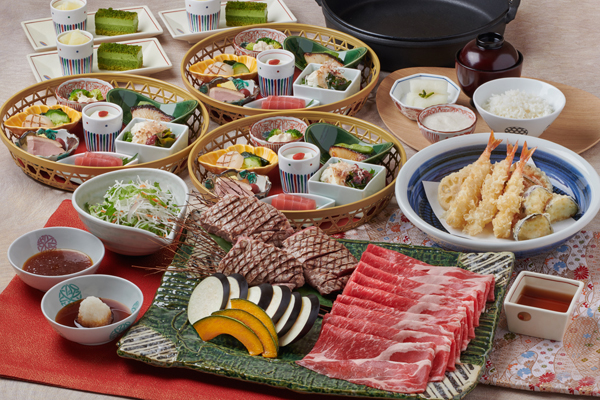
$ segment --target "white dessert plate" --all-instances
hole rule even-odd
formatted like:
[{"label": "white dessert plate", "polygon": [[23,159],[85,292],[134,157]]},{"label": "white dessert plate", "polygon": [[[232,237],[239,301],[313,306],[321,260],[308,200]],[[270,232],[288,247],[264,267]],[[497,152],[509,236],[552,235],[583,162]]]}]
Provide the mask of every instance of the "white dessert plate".
[{"label": "white dessert plate", "polygon": [[[173,65],[166,53],[156,38],[149,38],[145,39],[134,40],[118,42],[125,44],[142,46],[143,58],[143,68],[125,71],[99,70],[97,63],[97,49],[99,45],[94,45],[94,52],[92,73],[126,73],[140,75],[148,75],[170,69]],[[27,55],[27,59],[37,81],[40,82],[54,78],[63,76],[60,65],[57,50],[48,52],[36,53]]]},{"label": "white dessert plate", "polygon": [[[147,6],[116,8],[118,10],[133,12],[137,12],[138,16],[138,33],[112,36],[95,35],[95,22],[94,18],[96,11],[88,13],[87,26],[87,31],[91,32],[94,36],[94,43],[123,41],[158,36],[164,32],[158,21]],[[56,35],[51,17],[47,18],[21,22],[21,25],[29,41],[36,52],[46,51],[56,49]]]},{"label": "white dessert plate", "polygon": [[[189,43],[194,44],[201,39],[233,27],[226,27],[225,10],[226,1],[221,2],[221,10],[219,24],[221,28],[203,32],[190,32],[185,8],[158,12],[169,32],[174,39],[187,41]],[[268,13],[267,20],[268,23],[296,23],[297,19],[292,13],[282,0],[266,0]]]}]

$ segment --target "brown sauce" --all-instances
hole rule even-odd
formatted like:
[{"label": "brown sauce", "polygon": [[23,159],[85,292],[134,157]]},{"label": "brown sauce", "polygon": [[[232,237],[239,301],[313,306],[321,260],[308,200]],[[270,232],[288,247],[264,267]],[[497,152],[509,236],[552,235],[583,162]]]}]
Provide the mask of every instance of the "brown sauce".
[{"label": "brown sauce", "polygon": [[524,286],[516,303],[518,304],[560,312],[567,312],[573,298],[572,294],[557,292],[529,286]]},{"label": "brown sauce", "polygon": [[[58,323],[70,327],[82,327],[75,324],[79,311],[79,304],[84,300],[82,299],[64,306],[56,315],[55,320]],[[119,322],[125,319],[131,315],[131,312],[128,307],[117,301],[105,298],[101,298],[99,299],[110,307],[112,314],[112,319],[111,324]]]},{"label": "brown sauce", "polygon": [[23,266],[23,270],[37,275],[54,276],[65,275],[75,273],[83,270],[93,265],[91,258],[86,254],[79,251],[67,249],[51,249],[36,254],[27,259]]}]

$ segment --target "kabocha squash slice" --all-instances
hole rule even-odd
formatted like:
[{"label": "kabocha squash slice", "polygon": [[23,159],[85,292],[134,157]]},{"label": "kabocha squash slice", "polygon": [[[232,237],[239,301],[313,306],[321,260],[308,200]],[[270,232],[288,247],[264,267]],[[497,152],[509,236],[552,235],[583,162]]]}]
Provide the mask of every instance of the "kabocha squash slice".
[{"label": "kabocha squash slice", "polygon": [[195,329],[203,341],[208,341],[222,334],[227,334],[232,336],[241,342],[246,348],[251,356],[259,355],[263,353],[264,349],[262,343],[258,337],[247,325],[236,319],[225,316],[211,315],[200,320],[193,324]]},{"label": "kabocha squash slice", "polygon": [[264,310],[254,303],[248,300],[242,299],[231,299],[231,308],[243,310],[251,314],[262,322],[267,329],[278,346],[279,339],[273,321]]},{"label": "kabocha squash slice", "polygon": [[252,330],[261,342],[263,349],[262,356],[268,358],[276,358],[278,353],[278,340],[274,340],[270,332],[260,320],[248,312],[240,309],[235,309],[227,309],[214,312],[212,315],[228,317],[239,321]]}]

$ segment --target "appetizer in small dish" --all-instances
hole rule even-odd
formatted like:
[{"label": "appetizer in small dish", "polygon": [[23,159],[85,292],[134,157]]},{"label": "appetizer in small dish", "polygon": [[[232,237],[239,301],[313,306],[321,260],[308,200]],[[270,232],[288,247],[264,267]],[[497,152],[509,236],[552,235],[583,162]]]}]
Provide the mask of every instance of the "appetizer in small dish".
[{"label": "appetizer in small dish", "polygon": [[16,145],[27,152],[38,157],[52,161],[56,161],[71,155],[77,148],[79,144],[79,140],[77,136],[70,133],[64,129],[54,130],[40,128],[40,129],[25,132],[19,139]]},{"label": "appetizer in small dish", "polygon": [[317,99],[323,104],[327,104],[339,101],[355,94],[360,90],[361,74],[359,70],[346,68],[340,68],[331,63],[323,64],[314,64],[310,63],[298,77],[293,84],[294,94],[300,96]]},{"label": "appetizer in small dish", "polygon": [[222,197],[228,194],[243,196],[255,196],[259,199],[266,197],[270,190],[272,185],[267,175],[259,175],[253,172],[246,170],[236,171],[238,170],[227,170],[220,174],[214,174],[210,171],[207,176],[202,185],[218,197]]},{"label": "appetizer in small dish", "polygon": [[201,61],[194,64],[189,67],[190,73],[202,82],[207,83],[218,77],[233,77],[245,80],[256,78],[257,72],[257,63],[255,57],[245,56],[239,56],[232,54],[220,54],[211,59]]},{"label": "appetizer in small dish", "polygon": [[58,162],[65,164],[81,166],[104,167],[112,167],[138,164],[138,155],[131,156],[112,152],[86,152],[82,154],[76,154],[62,159]]},{"label": "appetizer in small dish", "polygon": [[107,93],[114,87],[109,83],[100,79],[88,78],[78,78],[66,81],[59,85],[55,92],[58,103],[64,105],[81,112],[84,106],[90,102],[99,101],[104,101],[107,97]]},{"label": "appetizer in small dish", "polygon": [[255,81],[251,79],[245,80],[230,77],[226,78],[218,77],[207,83],[200,86],[199,91],[216,100],[235,105],[243,105],[255,99],[259,93],[259,88]]},{"label": "appetizer in small dish", "polygon": [[248,170],[260,175],[266,175],[278,165],[278,157],[276,153],[270,149],[263,147],[254,147],[249,145],[237,144],[224,149],[214,151],[201,155],[198,159],[199,163],[206,169],[212,173],[219,174],[229,169],[240,170]]},{"label": "appetizer in small dish", "polygon": [[295,64],[301,71],[310,63],[324,64],[326,60],[335,61],[341,67],[352,68],[356,68],[368,51],[366,47],[357,47],[350,50],[336,51],[307,38],[299,36],[288,36],[283,43],[283,48],[295,54]]},{"label": "appetizer in small dish", "polygon": [[67,106],[59,105],[54,105],[50,107],[45,105],[34,105],[11,117],[4,122],[6,128],[15,134],[22,134],[29,130],[41,128],[49,128],[55,130],[64,129],[69,131],[75,128],[81,119],[81,113]]},{"label": "appetizer in small dish", "polygon": [[302,140],[307,127],[307,124],[301,119],[290,117],[269,117],[261,120],[253,124],[250,128],[250,141],[253,145],[266,147],[276,152],[285,144]]},{"label": "appetizer in small dish", "polygon": [[244,105],[244,107],[260,109],[271,109],[275,110],[288,109],[298,109],[315,107],[321,104],[318,100],[305,98],[297,96],[269,96],[265,98],[258,99]]}]

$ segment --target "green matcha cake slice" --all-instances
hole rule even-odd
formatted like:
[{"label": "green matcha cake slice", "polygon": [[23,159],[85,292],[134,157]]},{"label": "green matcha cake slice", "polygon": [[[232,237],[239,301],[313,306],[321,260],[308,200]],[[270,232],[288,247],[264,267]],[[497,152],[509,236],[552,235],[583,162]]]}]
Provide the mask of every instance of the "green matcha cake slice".
[{"label": "green matcha cake slice", "polygon": [[98,49],[97,56],[98,68],[102,70],[110,70],[125,71],[140,68],[143,66],[143,59],[142,46],[121,44],[119,43],[101,43]]},{"label": "green matcha cake slice", "polygon": [[138,29],[138,14],[135,12],[131,12],[119,10],[114,10],[111,8],[106,9],[100,8],[95,15],[95,29],[96,35],[112,36],[126,34],[136,33]]},{"label": "green matcha cake slice", "polygon": [[267,22],[267,4],[263,2],[245,1],[228,1],[225,8],[226,22],[226,26],[241,26],[265,23]]}]

